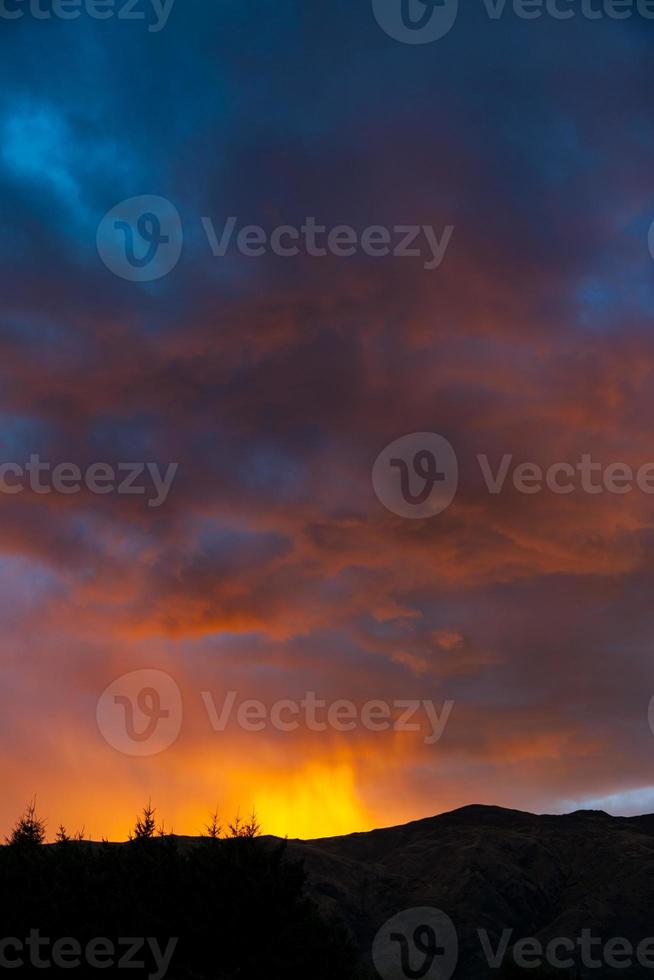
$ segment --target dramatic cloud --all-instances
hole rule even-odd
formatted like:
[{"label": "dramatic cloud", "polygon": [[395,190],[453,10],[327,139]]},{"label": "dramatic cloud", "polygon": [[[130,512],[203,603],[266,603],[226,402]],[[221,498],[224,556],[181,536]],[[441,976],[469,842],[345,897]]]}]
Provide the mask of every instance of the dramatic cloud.
[{"label": "dramatic cloud", "polygon": [[[647,233],[654,216],[651,27],[640,20],[489,20],[480,5],[435,45],[404,45],[384,34],[367,5],[287,3],[178,3],[158,34],[139,22],[23,19],[4,22],[0,39],[0,363],[1,461],[24,466],[35,453],[52,465],[180,464],[169,494],[159,508],[138,494],[0,492],[2,826],[37,792],[50,821],[124,837],[134,810],[150,795],[176,832],[197,832],[217,800],[227,813],[256,805],[266,830],[293,835],[328,834],[399,822],[472,802],[554,811],[600,804],[624,812],[650,807],[654,740],[650,727],[654,496],[645,492],[521,493],[512,476],[519,463],[624,463],[636,470],[654,460],[654,265]],[[231,215],[244,225],[301,227],[309,216],[328,229],[409,226],[454,229],[439,269],[425,270],[422,256],[325,255],[212,255],[203,217],[220,233]],[[214,732],[202,693],[221,704],[230,690],[268,706],[313,692],[327,703],[416,700],[455,704],[439,741],[428,745],[421,730],[245,729],[234,721]],[[452,506],[435,518],[413,521],[385,510],[372,489],[372,464],[387,443],[412,432],[438,432],[450,441],[459,459],[459,488]],[[181,688],[185,716],[178,740],[160,756],[129,757],[107,743],[96,724],[97,699],[115,678],[141,668],[165,671]],[[112,274],[95,249],[98,224],[119,201],[141,195],[162,195],[179,210],[185,235],[181,258],[166,277],[139,284]],[[506,455],[512,457],[501,494],[488,492],[479,455],[496,475]]]}]

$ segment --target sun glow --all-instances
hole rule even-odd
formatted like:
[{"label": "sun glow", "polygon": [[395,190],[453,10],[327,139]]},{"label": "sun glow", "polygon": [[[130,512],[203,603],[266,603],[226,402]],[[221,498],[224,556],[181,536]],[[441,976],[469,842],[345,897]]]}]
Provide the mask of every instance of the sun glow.
[{"label": "sun glow", "polygon": [[288,774],[283,781],[262,780],[261,786],[257,793],[256,810],[264,832],[281,836],[308,838],[332,836],[370,829],[372,825],[371,818],[359,799],[356,791],[354,771],[348,763],[342,762],[334,764],[314,762],[293,774]]}]

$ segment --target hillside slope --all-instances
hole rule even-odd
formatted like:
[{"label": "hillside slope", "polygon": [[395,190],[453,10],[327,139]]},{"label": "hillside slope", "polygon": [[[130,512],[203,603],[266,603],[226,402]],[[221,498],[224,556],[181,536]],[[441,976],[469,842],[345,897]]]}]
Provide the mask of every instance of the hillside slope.
[{"label": "hillside slope", "polygon": [[[636,945],[654,933],[654,816],[619,818],[595,811],[582,811],[563,816],[540,816],[492,807],[473,806],[403,826],[329,839],[289,842],[289,852],[304,859],[313,895],[324,909],[343,917],[354,934],[364,963],[371,969],[370,949],[374,936],[386,920],[405,909],[427,906],[442,910],[452,919],[459,937],[459,964],[454,976],[471,978],[504,975],[490,968],[483,955],[478,930],[487,930],[494,949],[506,928],[514,930],[510,940],[532,936],[545,943],[557,936],[577,941],[586,929],[605,940],[624,936]],[[650,965],[618,969],[597,944],[591,956],[604,967],[577,967],[578,972],[557,968],[551,976],[654,976],[654,955]],[[531,977],[551,974],[530,969]]]}]

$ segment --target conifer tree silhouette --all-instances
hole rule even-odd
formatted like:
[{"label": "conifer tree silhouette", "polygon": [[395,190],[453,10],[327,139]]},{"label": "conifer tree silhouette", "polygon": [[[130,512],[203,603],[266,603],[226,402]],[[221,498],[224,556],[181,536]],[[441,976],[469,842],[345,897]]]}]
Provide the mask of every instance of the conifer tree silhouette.
[{"label": "conifer tree silhouette", "polygon": [[256,811],[253,809],[248,820],[245,825],[243,836],[249,839],[252,839],[260,836],[261,832],[261,827],[256,815]]},{"label": "conifer tree silhouette", "polygon": [[260,836],[260,826],[254,808],[247,822],[243,821],[238,811],[233,821],[228,825],[230,838],[253,839]]},{"label": "conifer tree silhouette", "polygon": [[207,836],[212,839],[216,839],[220,838],[222,827],[219,818],[218,808],[217,806],[213,813],[210,814],[209,823],[204,826],[207,832]]},{"label": "conifer tree silhouette", "polygon": [[39,818],[36,811],[36,796],[29,804],[24,812],[17,822],[9,838],[5,838],[7,843],[14,846],[21,846],[40,845],[44,843],[46,838],[46,828],[45,821]]},{"label": "conifer tree silhouette", "polygon": [[129,840],[139,840],[150,839],[154,837],[157,830],[156,817],[156,809],[152,807],[151,800],[149,800],[147,806],[143,807],[142,815],[137,818],[133,831],[129,835]]},{"label": "conifer tree silhouette", "polygon": [[[167,836],[165,841],[151,840],[164,828],[151,801],[140,812],[129,838],[145,845],[77,843],[84,837],[84,830],[72,835],[62,822],[54,836],[56,846],[38,846],[46,839],[45,822],[38,817],[36,797],[16,824],[9,842],[35,845],[0,847],[0,903],[10,935],[26,936],[37,926],[44,937],[74,935],[83,944],[102,934],[119,943],[118,936],[156,936],[163,951],[171,936],[180,937],[174,953],[174,969],[166,980],[249,980],[254,977],[271,980],[355,980],[356,952],[345,931],[310,899],[301,862],[286,854],[286,844],[257,839],[261,829],[255,812],[244,820],[238,813],[228,828],[225,842],[217,807],[207,825],[206,847]],[[220,945],[216,949],[216,922],[220,925]],[[52,969],[51,980],[64,972]]]}]

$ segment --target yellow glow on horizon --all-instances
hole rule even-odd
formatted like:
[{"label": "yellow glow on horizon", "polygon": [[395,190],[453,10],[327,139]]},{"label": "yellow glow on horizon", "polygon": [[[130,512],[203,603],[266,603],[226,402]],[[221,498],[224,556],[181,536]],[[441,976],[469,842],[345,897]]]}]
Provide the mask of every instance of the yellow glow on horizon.
[{"label": "yellow glow on horizon", "polygon": [[79,778],[68,785],[63,793],[61,784],[45,768],[6,804],[0,835],[7,833],[32,796],[31,781],[39,784],[38,812],[47,822],[48,839],[52,840],[61,822],[71,835],[83,829],[86,839],[124,841],[144,806],[151,799],[158,823],[163,821],[166,833],[196,837],[204,834],[212,811],[217,806],[224,833],[238,812],[245,821],[254,807],[262,834],[293,838],[329,837],[369,830],[385,822],[376,807],[369,804],[360,772],[364,756],[354,758],[340,746],[329,746],[322,757],[293,758],[280,750],[261,752],[256,759],[240,746],[224,746],[219,756],[213,751],[181,753],[176,756],[160,756],[127,764],[117,753],[97,755],[92,751],[75,759],[75,772],[86,766],[96,776],[91,790]]},{"label": "yellow glow on horizon", "polygon": [[299,837],[303,839],[341,835],[368,829],[372,826],[370,816],[358,798],[355,785],[355,776],[352,767],[344,762],[332,764],[313,761],[300,771],[288,776],[283,782],[264,782],[257,791],[256,812],[264,833],[280,836]]},{"label": "yellow glow on horizon", "polygon": [[48,838],[53,839],[59,822],[63,821],[70,834],[85,828],[86,839],[125,840],[144,804],[151,798],[158,822],[163,819],[166,833],[196,837],[204,833],[213,805],[210,800],[218,800],[219,816],[225,833],[238,812],[245,821],[254,807],[262,834],[303,839],[337,836],[371,829],[380,823],[361,800],[357,790],[355,768],[343,758],[308,762],[302,766],[287,771],[233,770],[227,775],[221,790],[206,791],[199,778],[190,792],[169,783],[165,792],[153,785],[138,791],[132,786],[99,793],[90,801],[72,793],[62,806],[45,806],[44,815],[48,816]]}]

